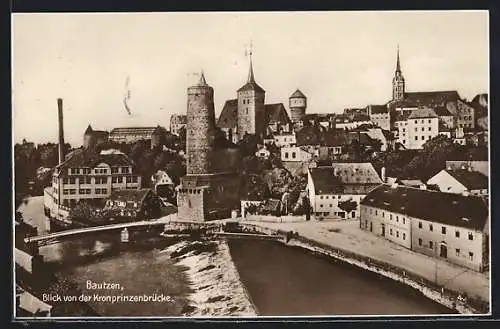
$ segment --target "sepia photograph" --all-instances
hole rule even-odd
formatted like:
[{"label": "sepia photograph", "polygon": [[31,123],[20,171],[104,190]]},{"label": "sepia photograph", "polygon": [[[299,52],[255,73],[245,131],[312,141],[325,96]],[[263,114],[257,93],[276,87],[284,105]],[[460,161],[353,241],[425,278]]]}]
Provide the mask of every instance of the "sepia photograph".
[{"label": "sepia photograph", "polygon": [[489,11],[443,11],[336,11],[93,13],[15,13],[11,15],[12,121],[13,281],[14,320],[216,318],[245,319],[273,317],[398,317],[405,318],[491,315],[491,258],[489,116]]}]

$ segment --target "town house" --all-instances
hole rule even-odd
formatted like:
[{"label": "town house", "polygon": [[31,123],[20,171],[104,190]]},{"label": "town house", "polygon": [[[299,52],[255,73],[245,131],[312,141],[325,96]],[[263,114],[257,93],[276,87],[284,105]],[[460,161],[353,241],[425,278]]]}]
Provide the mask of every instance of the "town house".
[{"label": "town house", "polygon": [[397,184],[390,185],[384,184],[372,190],[361,202],[360,228],[412,250],[431,256],[446,259],[451,262],[478,271],[482,271],[488,263],[488,243],[489,231],[488,206],[486,202],[479,197],[433,191],[422,188],[403,187]]},{"label": "town house", "polygon": [[330,166],[311,168],[308,172],[308,179],[307,190],[314,215],[321,218],[339,218],[343,219],[359,217],[360,203],[368,192],[382,183],[382,179],[378,175],[371,163],[335,163]]}]

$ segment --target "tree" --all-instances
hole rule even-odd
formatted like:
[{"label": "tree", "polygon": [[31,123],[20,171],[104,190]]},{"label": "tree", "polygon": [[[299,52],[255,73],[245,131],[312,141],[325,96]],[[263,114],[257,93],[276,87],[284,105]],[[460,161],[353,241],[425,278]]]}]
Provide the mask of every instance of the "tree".
[{"label": "tree", "polygon": [[337,204],[339,208],[347,213],[349,213],[357,209],[357,202],[353,200],[344,200],[346,201],[341,201]]}]

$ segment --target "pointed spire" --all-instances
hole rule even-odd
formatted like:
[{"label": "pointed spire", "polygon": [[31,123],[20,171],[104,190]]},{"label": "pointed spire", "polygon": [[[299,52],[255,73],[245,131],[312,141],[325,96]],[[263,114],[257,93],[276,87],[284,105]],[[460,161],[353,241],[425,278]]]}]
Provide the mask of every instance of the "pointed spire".
[{"label": "pointed spire", "polygon": [[396,71],[397,72],[401,73],[400,63],[400,59],[399,44],[397,46],[397,56]]},{"label": "pointed spire", "polygon": [[248,81],[246,82],[251,83],[255,83],[254,75],[253,71],[252,54],[253,54],[252,43],[250,45],[249,54],[250,64],[249,68]]},{"label": "pointed spire", "polygon": [[205,79],[204,72],[202,69],[200,79],[198,85],[201,86],[206,86],[207,84],[206,80]]}]

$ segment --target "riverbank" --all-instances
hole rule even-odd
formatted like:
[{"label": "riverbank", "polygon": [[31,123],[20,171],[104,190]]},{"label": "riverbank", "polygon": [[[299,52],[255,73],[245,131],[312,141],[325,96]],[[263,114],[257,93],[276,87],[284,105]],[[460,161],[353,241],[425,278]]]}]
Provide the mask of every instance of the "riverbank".
[{"label": "riverbank", "polygon": [[[426,296],[442,304],[463,314],[489,314],[489,278],[487,274],[475,272],[446,262],[413,252],[396,245],[388,241],[370,235],[356,227],[357,223],[348,221],[328,222],[276,223],[252,221],[243,221],[242,223],[251,227],[256,227],[266,233],[295,231],[300,236],[291,240],[289,244],[294,245],[347,262],[367,270],[375,272],[410,286],[418,290]],[[457,297],[461,294],[470,296],[466,302]]]},{"label": "riverbank", "polygon": [[190,285],[191,293],[187,296],[192,310],[182,315],[191,317],[206,316],[256,316],[258,312],[241,281],[237,270],[232,260],[227,243],[221,240],[215,241],[195,242],[183,241],[171,246],[162,251],[168,254],[178,262],[176,264],[187,268],[186,272]]}]

